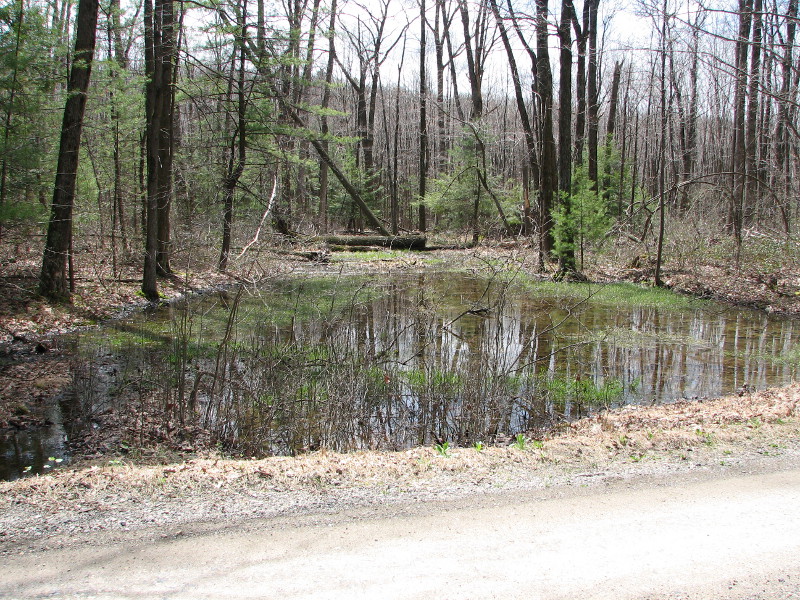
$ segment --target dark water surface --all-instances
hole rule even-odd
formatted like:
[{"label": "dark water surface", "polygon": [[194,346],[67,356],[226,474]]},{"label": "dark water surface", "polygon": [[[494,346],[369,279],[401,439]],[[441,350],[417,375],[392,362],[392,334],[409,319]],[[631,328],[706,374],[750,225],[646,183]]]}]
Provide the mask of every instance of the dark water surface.
[{"label": "dark water surface", "polygon": [[[263,289],[214,295],[114,324],[77,341],[89,367],[77,380],[76,401],[88,413],[113,402],[113,397],[158,396],[174,420],[197,418],[227,450],[249,454],[293,453],[311,449],[397,448],[446,440],[459,445],[487,442],[581,416],[605,406],[701,398],[789,383],[797,376],[800,359],[800,328],[794,320],[677,297],[667,292],[628,285],[610,286],[539,283],[506,274],[492,276],[430,271],[412,274],[321,278],[280,282]],[[9,452],[2,446],[3,459],[11,470]]]}]

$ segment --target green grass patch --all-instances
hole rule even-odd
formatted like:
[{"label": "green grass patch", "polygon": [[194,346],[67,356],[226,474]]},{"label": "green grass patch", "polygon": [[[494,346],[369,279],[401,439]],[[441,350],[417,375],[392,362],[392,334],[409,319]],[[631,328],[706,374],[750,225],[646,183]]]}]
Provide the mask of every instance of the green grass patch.
[{"label": "green grass patch", "polygon": [[345,262],[349,263],[356,262],[366,262],[380,260],[393,260],[402,258],[411,259],[417,259],[422,256],[418,253],[405,250],[367,250],[365,251],[344,251],[334,252],[331,257],[332,262]]},{"label": "green grass patch", "polygon": [[519,277],[518,284],[529,296],[546,298],[551,297],[576,303],[587,301],[592,303],[624,307],[682,309],[693,309],[707,305],[707,301],[684,296],[667,289],[642,286],[630,283],[601,284],[540,281]]},{"label": "green grass patch", "polygon": [[613,378],[607,378],[598,383],[589,378],[573,378],[541,376],[537,378],[536,390],[557,405],[562,405],[568,400],[580,405],[608,406],[621,398],[624,392],[624,385],[620,380]]}]

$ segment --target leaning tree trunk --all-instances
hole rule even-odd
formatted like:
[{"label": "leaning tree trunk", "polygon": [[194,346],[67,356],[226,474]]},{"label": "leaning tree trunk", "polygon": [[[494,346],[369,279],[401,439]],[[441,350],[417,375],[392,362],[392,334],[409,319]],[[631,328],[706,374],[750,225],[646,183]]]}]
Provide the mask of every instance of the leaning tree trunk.
[{"label": "leaning tree trunk", "polygon": [[68,257],[71,251],[72,231],[72,219],[82,126],[96,38],[96,30],[99,0],[79,0],[74,57],[71,67],[67,98],[63,118],[57,169],[51,212],[38,289],[42,295],[57,300],[68,300],[71,292],[68,284],[67,269]]}]

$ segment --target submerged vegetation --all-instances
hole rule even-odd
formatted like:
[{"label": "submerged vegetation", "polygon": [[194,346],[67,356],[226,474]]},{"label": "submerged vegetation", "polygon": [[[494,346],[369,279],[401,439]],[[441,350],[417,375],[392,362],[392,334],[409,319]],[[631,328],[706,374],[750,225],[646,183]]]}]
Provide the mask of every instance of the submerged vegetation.
[{"label": "submerged vegetation", "polygon": [[[110,343],[82,341],[88,358],[75,385],[83,412],[97,412],[97,397],[113,397],[121,412],[124,405],[141,417],[130,421],[128,438],[144,442],[154,429],[152,418],[161,414],[174,429],[159,435],[178,435],[191,447],[201,435],[229,453],[251,456],[300,453],[311,450],[392,449],[434,445],[444,457],[449,447],[475,447],[510,439],[523,449],[556,423],[604,408],[656,397],[666,401],[694,391],[696,382],[685,382],[686,371],[673,372],[669,355],[681,356],[682,369],[719,365],[698,379],[700,384],[731,385],[759,370],[738,366],[731,380],[716,355],[730,325],[720,309],[670,293],[631,285],[544,284],[530,280],[521,271],[485,263],[482,272],[421,272],[377,279],[363,276],[295,279],[261,288],[245,288],[172,306],[161,316],[118,327]],[[737,340],[765,334],[762,322],[750,326],[736,316]],[[777,329],[768,335],[785,345],[798,337],[792,329]],[[116,372],[106,371],[97,357],[111,355]],[[122,343],[125,329],[131,331],[129,344]]]}]

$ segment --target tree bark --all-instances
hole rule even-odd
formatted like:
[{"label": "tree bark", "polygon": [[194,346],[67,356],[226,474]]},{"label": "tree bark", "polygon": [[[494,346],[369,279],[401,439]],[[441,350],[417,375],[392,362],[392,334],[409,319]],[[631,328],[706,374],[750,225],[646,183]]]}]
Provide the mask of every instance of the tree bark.
[{"label": "tree bark", "polygon": [[757,122],[759,107],[759,89],[761,85],[762,22],[763,0],[754,0],[752,23],[752,38],[750,68],[748,88],[745,142],[747,180],[742,218],[746,217],[745,211],[752,212],[757,201],[759,189],[758,168],[758,149]]},{"label": "tree bark", "polygon": [[594,186],[594,190],[598,192],[598,143],[599,121],[599,89],[597,37],[597,17],[599,0],[585,0],[589,6],[588,57],[587,90],[588,160],[588,175]]},{"label": "tree bark", "polygon": [[574,148],[574,164],[583,164],[584,160],[583,153],[586,134],[586,89],[587,85],[586,70],[586,55],[589,27],[589,20],[592,0],[584,0],[581,23],[578,22],[577,14],[573,12],[573,26],[576,36],[578,55],[576,69],[576,93],[577,99],[575,125]]},{"label": "tree bark", "polygon": [[63,117],[57,169],[50,218],[39,283],[39,293],[54,300],[68,300],[70,296],[67,272],[67,267],[72,241],[72,220],[82,127],[96,39],[96,30],[99,4],[98,0],[80,0],[78,8],[74,55],[67,89],[68,94]]},{"label": "tree bark", "polygon": [[784,40],[785,49],[781,61],[781,68],[782,78],[778,106],[778,113],[775,137],[775,160],[777,167],[778,206],[783,223],[784,231],[788,236],[790,232],[790,213],[791,185],[792,179],[789,161],[789,131],[792,126],[792,118],[795,111],[792,104],[793,60],[793,53],[798,11],[798,0],[790,0],[787,11],[786,32]]},{"label": "tree bark", "polygon": [[752,19],[752,0],[739,0],[739,27],[736,44],[734,107],[734,135],[733,139],[732,192],[728,223],[729,229],[734,236],[737,263],[741,247],[741,238],[743,223],[743,212],[746,183],[746,141],[745,137],[746,127],[747,61],[748,48]]},{"label": "tree bark", "polygon": [[541,106],[542,123],[541,128],[541,142],[542,146],[540,164],[539,208],[540,228],[540,251],[543,257],[549,255],[554,248],[552,212],[557,173],[555,143],[553,131],[553,82],[549,56],[548,21],[548,11],[547,0],[536,0],[537,13],[536,26],[537,50],[537,90]]},{"label": "tree bark", "polygon": [[419,223],[419,230],[425,232],[427,228],[425,202],[428,165],[428,139],[427,116],[427,88],[426,65],[426,31],[427,27],[426,16],[426,0],[420,0],[420,43],[419,118],[419,182],[418,187],[419,207],[418,211]]},{"label": "tree bark", "polygon": [[574,10],[572,0],[562,0],[561,13],[558,30],[560,50],[559,67],[559,113],[558,132],[559,138],[558,153],[560,203],[565,216],[565,229],[562,233],[564,240],[563,248],[559,254],[559,269],[563,272],[571,272],[576,270],[574,243],[574,228],[571,223],[572,191],[572,59],[571,21]]},{"label": "tree bark", "polygon": [[145,72],[148,77],[145,92],[145,117],[146,121],[145,144],[146,168],[145,242],[145,252],[143,274],[142,292],[149,301],[154,302],[158,301],[157,270],[159,198],[159,136],[163,106],[161,95],[164,93],[162,81],[162,71],[157,51],[161,44],[161,34],[160,19],[156,11],[152,0],[144,0],[144,38]]},{"label": "tree bark", "polygon": [[240,13],[239,35],[235,45],[234,57],[239,50],[239,65],[237,83],[237,125],[232,139],[226,177],[223,182],[223,232],[220,256],[218,263],[218,269],[223,272],[227,267],[231,242],[235,190],[245,166],[247,145],[246,138],[246,109],[247,105],[245,91],[245,50],[244,46],[247,33],[246,14],[247,0],[242,0],[242,5]]},{"label": "tree bark", "polygon": [[173,171],[175,78],[177,74],[177,49],[176,44],[177,34],[173,0],[156,0],[156,13],[160,12],[161,36],[161,45],[156,50],[156,60],[160,62],[161,75],[160,80],[163,90],[160,97],[162,103],[158,145],[158,212],[157,225],[158,233],[157,256],[157,270],[160,275],[167,275],[171,273],[170,259],[171,251],[171,215]]},{"label": "tree bark", "polygon": [[[327,153],[328,147],[329,122],[326,112],[330,103],[330,92],[333,76],[333,70],[335,62],[335,52],[334,35],[337,15],[336,10],[337,0],[332,0],[329,28],[327,33],[328,39],[328,57],[325,75],[325,81],[321,104],[322,108],[321,129],[322,138],[319,143]],[[319,173],[320,182],[319,205],[320,227],[323,234],[328,232],[328,203],[329,183],[328,164],[322,160]],[[263,0],[258,1],[263,4]]]}]

